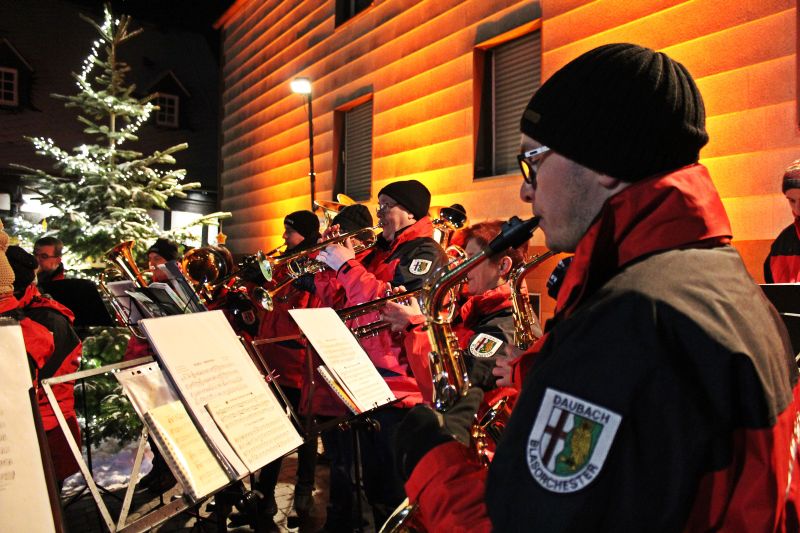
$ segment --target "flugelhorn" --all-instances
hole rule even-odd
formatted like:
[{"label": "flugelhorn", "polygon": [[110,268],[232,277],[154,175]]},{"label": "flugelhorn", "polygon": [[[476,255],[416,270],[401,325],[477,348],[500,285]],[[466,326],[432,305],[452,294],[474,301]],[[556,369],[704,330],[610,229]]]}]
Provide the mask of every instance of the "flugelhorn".
[{"label": "flugelhorn", "polygon": [[548,250],[516,268],[509,277],[509,283],[511,290],[511,297],[513,308],[513,317],[514,327],[513,342],[520,350],[524,350],[536,340],[533,334],[533,327],[537,320],[527,295],[522,293],[522,285],[526,273],[558,252]]},{"label": "flugelhorn", "polygon": [[[349,307],[337,311],[337,313],[342,320],[351,320],[372,312],[378,310],[388,302],[400,302],[407,301],[418,296],[421,291],[419,290],[401,292]],[[385,321],[376,321],[368,324],[356,326],[351,328],[351,332],[358,338],[374,335],[380,331],[389,327],[389,323]]]},{"label": "flugelhorn", "polygon": [[263,263],[258,263],[267,281],[271,281],[278,266],[285,266],[289,277],[297,278],[305,274],[318,272],[328,267],[323,263],[310,257],[329,246],[342,243],[350,237],[359,241],[353,249],[357,254],[375,245],[378,236],[382,230],[380,225],[370,227],[339,235],[297,252],[276,257],[265,257]]},{"label": "flugelhorn", "polygon": [[[451,408],[459,398],[467,394],[470,384],[463,353],[459,347],[458,340],[451,327],[451,320],[440,312],[450,290],[465,277],[467,273],[491,257],[501,253],[510,248],[519,246],[531,237],[539,222],[537,217],[522,221],[517,217],[513,217],[504,224],[501,231],[482,251],[452,270],[440,269],[426,281],[420,294],[420,300],[426,319],[426,326],[432,350],[429,356],[433,385],[433,396],[432,403],[435,410],[445,412]],[[425,530],[417,522],[417,504],[411,504],[407,498],[395,511],[384,524],[380,531],[394,533],[408,530],[412,527],[417,530]]]}]

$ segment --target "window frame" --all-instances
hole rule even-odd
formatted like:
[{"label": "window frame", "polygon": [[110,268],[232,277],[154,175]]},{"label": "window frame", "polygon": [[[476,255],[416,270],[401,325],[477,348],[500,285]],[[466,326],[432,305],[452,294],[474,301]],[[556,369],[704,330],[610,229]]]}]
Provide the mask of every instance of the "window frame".
[{"label": "window frame", "polygon": [[[180,122],[179,118],[180,108],[180,97],[174,94],[161,92],[157,92],[155,100],[159,108],[156,112],[156,124],[159,126],[171,128],[179,128]],[[174,108],[174,112],[172,116],[173,120],[169,121],[162,118],[162,113],[166,113],[160,102],[162,99],[171,101]]]},{"label": "window frame", "polygon": [[[20,97],[19,91],[20,83],[20,79],[19,70],[15,68],[3,66],[0,66],[0,106],[15,107],[19,107]],[[2,86],[5,82],[3,75],[5,73],[9,73],[13,75],[12,86],[12,93],[13,99],[11,100],[4,98],[5,90]]]}]

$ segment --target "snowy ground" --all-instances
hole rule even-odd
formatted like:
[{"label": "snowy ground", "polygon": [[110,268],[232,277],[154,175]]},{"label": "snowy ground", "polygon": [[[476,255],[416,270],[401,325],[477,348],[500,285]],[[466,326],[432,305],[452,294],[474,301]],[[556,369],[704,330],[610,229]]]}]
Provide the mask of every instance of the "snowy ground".
[{"label": "snowy ground", "polygon": [[[134,463],[138,442],[121,443],[115,439],[106,439],[97,445],[92,447],[92,468],[95,483],[109,490],[121,489],[127,486]],[[85,487],[84,477],[78,473],[66,479],[62,496],[68,497]],[[152,453],[147,445],[141,468],[140,477],[149,472],[152,467]],[[84,450],[84,460],[87,460],[86,451]]]}]

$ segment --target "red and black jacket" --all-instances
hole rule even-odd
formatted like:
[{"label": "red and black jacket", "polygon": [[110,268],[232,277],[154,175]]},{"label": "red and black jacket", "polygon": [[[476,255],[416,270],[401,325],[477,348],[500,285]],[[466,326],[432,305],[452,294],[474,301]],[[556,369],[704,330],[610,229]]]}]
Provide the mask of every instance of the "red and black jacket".
[{"label": "red and black jacket", "polygon": [[795,283],[800,282],[800,221],[796,220],[784,229],[773,243],[764,264],[764,275],[766,283]]},{"label": "red and black jacket", "polygon": [[[454,442],[435,448],[420,461],[406,487],[411,499],[419,502],[427,528],[479,531],[687,531],[779,532],[798,531],[800,402],[796,367],[783,322],[747,273],[737,252],[728,245],[730,229],[720,200],[703,166],[697,165],[631,185],[610,199],[581,241],[559,295],[555,319],[531,363],[519,397],[488,473],[470,460],[466,448]],[[561,426],[566,406],[559,413],[548,400],[555,394],[577,399],[619,417],[617,428],[609,433],[607,452],[590,471],[577,469],[575,485],[550,483],[555,478],[539,459],[551,442],[559,457],[570,458],[581,449],[593,460],[598,447],[575,448],[576,433]]]}]

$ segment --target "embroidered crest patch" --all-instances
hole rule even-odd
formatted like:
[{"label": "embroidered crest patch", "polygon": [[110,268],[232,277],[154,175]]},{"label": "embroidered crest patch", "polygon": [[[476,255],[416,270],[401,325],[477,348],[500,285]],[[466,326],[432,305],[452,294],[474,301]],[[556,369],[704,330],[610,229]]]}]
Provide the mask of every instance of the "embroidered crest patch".
[{"label": "embroidered crest patch", "polygon": [[432,264],[432,260],[418,259],[414,259],[411,263],[409,270],[411,274],[418,275],[422,275],[427,273],[430,269]]},{"label": "embroidered crest patch", "polygon": [[527,462],[533,478],[545,489],[557,493],[572,493],[584,488],[596,478],[604,463],[622,418],[619,414],[576,397],[548,388],[538,412],[527,445]]},{"label": "embroidered crest patch", "polygon": [[470,345],[469,350],[472,355],[476,357],[485,358],[491,357],[499,350],[503,343],[501,339],[492,336],[485,333],[479,333],[473,340]]}]

